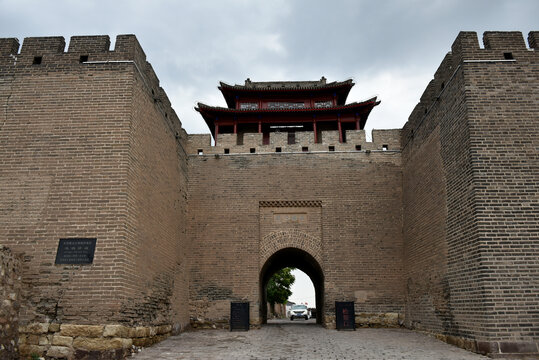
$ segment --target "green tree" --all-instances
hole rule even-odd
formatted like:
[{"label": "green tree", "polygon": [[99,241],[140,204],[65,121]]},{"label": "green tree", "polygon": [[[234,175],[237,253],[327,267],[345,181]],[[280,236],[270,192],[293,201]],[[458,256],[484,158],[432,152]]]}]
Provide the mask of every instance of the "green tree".
[{"label": "green tree", "polygon": [[295,282],[295,278],[291,271],[295,269],[289,267],[282,269],[278,271],[269,279],[267,287],[267,300],[270,304],[272,313],[275,314],[275,304],[285,304],[292,292],[290,289],[291,285]]}]

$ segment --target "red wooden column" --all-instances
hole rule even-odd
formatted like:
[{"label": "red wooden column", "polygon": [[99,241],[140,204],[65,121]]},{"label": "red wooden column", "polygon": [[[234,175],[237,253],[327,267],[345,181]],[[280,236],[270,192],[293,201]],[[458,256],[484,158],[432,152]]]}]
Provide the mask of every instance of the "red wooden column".
[{"label": "red wooden column", "polygon": [[234,134],[237,134],[237,121],[234,121]]},{"label": "red wooden column", "polygon": [[355,128],[356,130],[360,130],[360,118],[356,112],[355,116],[356,124],[356,128]]},{"label": "red wooden column", "polygon": [[219,130],[219,125],[217,124],[215,124],[215,145],[217,145],[217,141]]},{"label": "red wooden column", "polygon": [[260,121],[258,121],[258,133],[262,133],[262,122]]},{"label": "red wooden column", "polygon": [[338,126],[339,138],[339,142],[342,143],[343,141],[342,129],[340,115],[338,115]]},{"label": "red wooden column", "polygon": [[313,124],[314,140],[315,144],[318,143],[318,138],[317,129],[316,120],[313,120]]}]

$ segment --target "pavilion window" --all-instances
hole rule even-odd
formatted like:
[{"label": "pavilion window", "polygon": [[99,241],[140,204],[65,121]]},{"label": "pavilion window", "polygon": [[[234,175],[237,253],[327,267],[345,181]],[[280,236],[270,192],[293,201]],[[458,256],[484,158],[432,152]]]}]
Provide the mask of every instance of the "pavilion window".
[{"label": "pavilion window", "polygon": [[240,103],[240,110],[255,110],[259,108],[259,104],[257,103]]},{"label": "pavilion window", "polygon": [[333,106],[333,101],[329,100],[331,101],[321,101],[315,102],[315,108],[329,108]]},{"label": "pavilion window", "polygon": [[288,144],[291,145],[296,143],[295,138],[295,132],[288,132]]},{"label": "pavilion window", "polygon": [[276,110],[283,109],[302,109],[306,108],[305,103],[303,102],[268,102],[268,106],[267,104],[268,109],[278,109]]}]

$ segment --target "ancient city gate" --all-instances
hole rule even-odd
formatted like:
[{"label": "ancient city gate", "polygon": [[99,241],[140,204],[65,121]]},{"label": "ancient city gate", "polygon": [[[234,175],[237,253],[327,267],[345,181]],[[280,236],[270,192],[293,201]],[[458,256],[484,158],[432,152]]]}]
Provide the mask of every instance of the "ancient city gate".
[{"label": "ancient city gate", "polygon": [[[315,288],[317,310],[317,314],[323,314],[323,285],[324,277],[322,267],[321,214],[321,201],[282,201],[266,202],[260,202],[260,250],[259,254],[260,274],[260,308],[261,320],[264,324],[267,320],[266,289],[269,278],[277,271],[285,267],[295,267],[306,273],[311,279]],[[317,317],[317,322],[322,323],[323,315]]]},{"label": "ancient city gate", "polygon": [[357,301],[362,311],[376,313],[402,313],[404,288],[402,274],[400,131],[394,130],[373,132],[373,142],[367,142],[363,128],[370,112],[379,103],[375,98],[346,105],[347,96],[354,83],[350,80],[328,83],[323,76],[319,81],[282,82],[253,82],[247,78],[244,85],[219,84],[228,108],[210,106],[199,103],[197,108],[207,124],[216,143],[212,147],[210,135],[192,135],[188,136],[190,235],[194,245],[190,298],[195,319],[202,321],[223,318],[228,314],[228,301],[247,300],[251,303],[251,319],[258,324],[266,321],[265,287],[270,276],[282,267],[293,266],[305,271],[315,284],[319,321],[333,327],[335,301]]},{"label": "ancient city gate", "polygon": [[[197,105],[212,135],[187,135],[134,35],[119,35],[111,51],[109,36],[72,36],[67,50],[63,37],[26,38],[20,50],[18,39],[0,39],[0,124],[0,243],[24,259],[21,302],[18,332],[28,341],[20,347],[21,355],[84,352],[105,349],[121,353],[134,345],[149,345],[192,324],[228,325],[231,301],[249,301],[251,325],[263,323],[264,285],[271,271],[290,264],[306,271],[314,281],[324,326],[334,327],[335,301],[354,301],[357,322],[399,326],[399,322],[437,334],[442,339],[484,353],[537,353],[537,294],[537,236],[536,186],[537,142],[537,62],[539,31],[528,34],[528,49],[520,32],[486,32],[480,48],[476,33],[461,32],[402,129],[372,131],[372,142],[366,142],[364,127],[371,110],[379,103],[376,99],[346,103],[353,81],[332,82],[320,81],[253,82],[247,78],[244,85],[219,84],[228,107]],[[60,262],[56,261],[61,240],[95,243],[95,257],[80,265],[76,248]],[[47,343],[51,335],[74,336],[72,345],[59,348]],[[15,308],[16,291],[2,304]],[[4,343],[13,348],[14,338]]]}]

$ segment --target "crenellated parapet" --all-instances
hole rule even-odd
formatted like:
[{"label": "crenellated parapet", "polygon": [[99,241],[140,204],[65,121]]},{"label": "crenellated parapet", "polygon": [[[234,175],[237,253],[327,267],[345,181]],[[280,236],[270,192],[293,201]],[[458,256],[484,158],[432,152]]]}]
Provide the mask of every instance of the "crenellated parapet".
[{"label": "crenellated parapet", "polygon": [[[447,89],[453,81],[458,70],[465,64],[471,65],[485,63],[495,63],[506,64],[530,62],[538,56],[537,48],[539,36],[539,32],[535,31],[528,33],[528,49],[521,32],[515,31],[513,32],[485,32],[482,39],[484,47],[480,47],[477,32],[460,32],[453,44],[449,53],[444,58],[422,95],[419,102],[411,113],[402,133],[403,137],[402,141],[403,147],[412,138],[436,105],[442,100]],[[429,123],[428,127],[433,128],[437,124]]]},{"label": "crenellated parapet", "polygon": [[185,132],[181,127],[181,123],[170,103],[167,95],[160,84],[151,64],[146,60],[146,56],[135,35],[117,35],[114,50],[110,50],[111,41],[108,35],[100,35],[96,36],[71,36],[67,52],[65,37],[33,37],[25,38],[21,47],[17,38],[0,38],[0,71],[6,74],[17,74],[58,71],[62,71],[74,73],[88,71],[109,70],[113,71],[132,66],[140,77],[145,91],[167,120],[174,134],[178,137],[186,138]]},{"label": "crenellated parapet", "polygon": [[[135,35],[118,35],[116,39],[115,48],[110,51],[110,38],[106,34],[96,36],[72,36],[67,51],[65,37],[33,37],[25,38],[21,47],[18,40],[14,38],[6,38],[0,39],[0,65],[15,65],[20,66],[31,65],[53,66],[72,65],[89,62],[102,61],[133,61],[143,70],[146,66],[146,56]],[[41,58],[41,62],[37,64],[37,58]],[[16,63],[10,60],[16,58]]]},{"label": "crenellated parapet", "polygon": [[275,132],[269,134],[269,142],[265,143],[262,133],[228,134],[221,134],[217,145],[211,146],[211,134],[200,134],[188,135],[187,148],[188,154],[193,155],[222,154],[253,154],[268,153],[335,152],[343,151],[352,152],[390,151],[391,152],[400,151],[401,147],[400,140],[401,129],[393,129],[389,130],[372,130],[372,142],[367,142],[364,130],[346,130],[346,142],[339,142],[339,131],[322,131],[316,144],[314,140],[314,133],[309,131],[295,132],[293,144],[289,144],[289,137],[287,132]]}]

